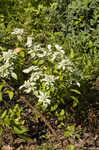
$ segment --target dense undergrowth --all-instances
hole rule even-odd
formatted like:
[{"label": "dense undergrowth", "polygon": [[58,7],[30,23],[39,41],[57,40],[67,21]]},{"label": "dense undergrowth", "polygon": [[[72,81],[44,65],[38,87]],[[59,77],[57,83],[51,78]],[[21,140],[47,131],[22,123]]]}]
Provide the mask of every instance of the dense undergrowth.
[{"label": "dense undergrowth", "polygon": [[[38,110],[46,116],[49,115],[54,114],[57,118],[60,123],[60,125],[66,128],[65,134],[67,138],[74,136],[80,136],[75,134],[74,133],[76,128],[72,125],[68,126],[65,121],[69,117],[74,119],[78,112],[82,116],[87,114],[89,105],[99,100],[96,96],[93,100],[89,92],[93,90],[96,79],[98,81],[99,71],[99,4],[98,0],[55,0],[48,0],[43,1],[35,0],[36,1],[28,0],[4,0],[0,0],[0,104],[0,133],[2,137],[4,129],[10,127],[12,131],[20,137],[30,140],[29,134],[27,138],[27,133],[29,129],[25,127],[25,120],[21,118],[21,114],[24,109],[18,105],[17,100],[21,95],[28,96],[28,101],[34,104]],[[69,114],[66,108],[73,110],[71,114]],[[40,117],[38,114],[34,117]],[[73,149],[72,144],[70,149]],[[10,104],[12,100],[13,104]],[[2,138],[1,139],[0,139],[2,144]],[[31,96],[33,98],[31,101]]]}]

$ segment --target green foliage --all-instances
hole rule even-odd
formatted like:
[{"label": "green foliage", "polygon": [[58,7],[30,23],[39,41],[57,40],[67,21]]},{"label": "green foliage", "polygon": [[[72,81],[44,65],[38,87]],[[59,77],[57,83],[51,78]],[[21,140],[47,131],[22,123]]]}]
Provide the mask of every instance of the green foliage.
[{"label": "green foliage", "polygon": [[28,132],[28,129],[24,127],[24,121],[21,121],[21,113],[23,109],[21,108],[16,104],[13,109],[6,110],[2,110],[0,107],[0,122],[1,120],[0,125],[2,126],[1,133],[2,134],[3,129],[6,127],[10,126],[13,130],[15,134],[19,135],[24,134],[27,130]]},{"label": "green foliage", "polygon": [[69,125],[66,129],[64,134],[68,140],[69,140],[70,144],[67,149],[68,150],[74,150],[74,146],[72,142],[73,139],[74,141],[75,137],[78,138],[81,136],[75,132],[75,126],[73,125],[70,126]]},{"label": "green foliage", "polygon": [[[65,126],[64,121],[66,119],[64,106],[66,107],[68,102],[70,102],[70,107],[77,108],[81,109],[82,102],[86,96],[92,85],[90,85],[89,80],[96,78],[99,74],[99,51],[99,11],[98,0],[55,0],[51,1],[47,0],[16,0],[0,0],[0,82],[0,103],[4,102],[3,96],[7,93],[8,99],[12,100],[17,93],[27,94],[31,94],[36,97],[35,102],[40,109],[40,110],[51,113],[55,112],[56,115],[62,126]],[[10,126],[16,134],[24,138],[24,133],[29,130],[23,126],[24,122],[20,122],[22,109],[17,105],[15,105],[14,108],[7,110],[0,108],[0,116],[2,129],[0,131],[1,135],[2,134],[4,126]],[[74,126],[69,126],[66,130],[65,135],[70,138],[74,133]],[[14,88],[15,92],[8,87],[2,82],[2,78],[10,85]],[[70,145],[71,149],[74,148]]]}]

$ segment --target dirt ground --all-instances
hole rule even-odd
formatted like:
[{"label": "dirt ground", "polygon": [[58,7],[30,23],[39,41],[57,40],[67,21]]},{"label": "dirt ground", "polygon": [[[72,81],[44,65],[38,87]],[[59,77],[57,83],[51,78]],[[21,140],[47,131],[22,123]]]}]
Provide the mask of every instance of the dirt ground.
[{"label": "dirt ground", "polygon": [[[21,106],[24,105],[24,110],[22,116],[25,120],[25,124],[29,129],[28,135],[30,136],[32,140],[27,142],[27,141],[16,135],[13,132],[10,128],[6,128],[4,131],[2,138],[1,150],[73,150],[73,148],[70,149],[69,146],[72,145],[74,146],[74,150],[99,150],[99,107],[99,103],[97,100],[96,103],[95,103],[89,107],[89,108],[87,116],[80,115],[79,113],[76,115],[74,119],[68,120],[68,117],[66,121],[65,119],[65,124],[70,125],[72,124],[75,125],[75,133],[79,134],[79,136],[78,138],[74,136],[72,136],[69,140],[64,134],[65,128],[60,126],[60,122],[58,120],[54,115],[46,116],[46,118],[55,132],[56,134],[57,135],[53,135],[53,134],[49,128],[45,124],[41,119],[34,119],[32,110],[29,106],[25,106],[24,104],[25,103],[19,102],[20,107]],[[98,93],[97,96],[99,96],[99,91],[96,93]]]}]

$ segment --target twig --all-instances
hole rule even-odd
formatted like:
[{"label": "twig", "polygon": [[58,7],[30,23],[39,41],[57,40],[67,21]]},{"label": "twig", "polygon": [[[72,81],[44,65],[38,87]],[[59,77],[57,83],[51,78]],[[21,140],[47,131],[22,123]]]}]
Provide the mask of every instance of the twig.
[{"label": "twig", "polygon": [[3,79],[0,80],[7,86],[7,87],[13,91],[15,91],[13,87],[12,87]]}]

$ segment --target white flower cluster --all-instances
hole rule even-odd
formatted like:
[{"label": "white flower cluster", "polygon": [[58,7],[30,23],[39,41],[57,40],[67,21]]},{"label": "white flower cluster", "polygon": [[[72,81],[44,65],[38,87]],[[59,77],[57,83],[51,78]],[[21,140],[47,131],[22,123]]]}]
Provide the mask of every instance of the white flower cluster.
[{"label": "white flower cluster", "polygon": [[48,94],[45,92],[39,91],[39,95],[36,97],[38,97],[40,104],[41,102],[46,109],[48,105],[49,105],[51,101],[50,95],[49,97]]},{"label": "white flower cluster", "polygon": [[25,86],[25,88],[24,92],[28,93],[33,92],[33,94],[37,97],[39,102],[42,104],[43,104],[43,105],[46,109],[49,103],[50,104],[51,99],[50,96],[49,97],[47,92],[40,91],[38,92],[36,87],[36,83],[34,82],[32,82],[28,80],[29,81],[25,81],[24,85],[21,86],[20,89],[24,88]]},{"label": "white flower cluster", "polygon": [[8,52],[3,52],[1,56],[0,57],[1,58],[0,65],[0,77],[5,78],[9,78],[11,75],[13,78],[17,78],[16,74],[14,72],[14,65],[12,60],[16,58],[14,51],[9,49]]},{"label": "white flower cluster", "polygon": [[[47,92],[39,91],[38,87],[38,83],[37,85],[38,81],[40,83],[44,82],[42,83],[45,83],[46,87],[47,90],[52,87],[54,87],[55,80],[58,79],[53,75],[48,75],[43,73],[43,72],[39,67],[35,66],[32,66],[27,69],[23,70],[24,73],[30,73],[31,71],[31,75],[29,79],[30,80],[25,81],[24,83],[20,88],[20,89],[25,88],[24,92],[28,93],[33,92],[38,99],[39,102],[43,104],[44,108],[45,107],[49,106],[47,105],[50,104],[50,96],[48,96]],[[40,92],[37,92],[38,91]]]},{"label": "white flower cluster", "polygon": [[24,29],[16,28],[15,28],[13,32],[11,34],[15,35],[19,35],[17,34],[22,35],[24,33]]},{"label": "white flower cluster", "polygon": [[42,58],[46,56],[47,56],[47,50],[46,52],[45,48],[43,48],[39,45],[34,45],[33,49],[32,49],[28,52],[31,56],[31,58],[38,57],[38,58]]},{"label": "white flower cluster", "polygon": [[[22,71],[25,73],[30,74],[30,78],[26,81],[24,83],[20,88],[20,89],[25,88],[24,92],[25,91],[27,93],[33,92],[38,99],[38,101],[44,105],[46,107],[50,104],[51,100],[51,95],[50,97],[47,91],[48,91],[52,88],[56,89],[55,84],[57,79],[59,79],[59,76],[57,75],[51,74],[47,74],[45,70],[48,70],[46,69],[50,67],[48,65],[44,71],[45,66],[43,68],[38,65],[33,65],[28,68]],[[46,60],[50,61],[52,63],[55,68],[56,65],[56,68],[58,71],[63,70],[64,72],[68,71],[72,72],[73,70],[73,63],[66,57],[65,52],[60,46],[56,44],[56,45],[52,47],[53,46],[49,44],[47,48],[41,47],[41,45],[36,45],[32,48],[31,46],[32,40],[30,39],[30,46],[27,46],[30,48],[28,54],[30,55],[31,59],[35,59],[42,60],[44,64]],[[43,82],[46,89],[46,92],[44,92],[41,90],[42,88],[43,87],[39,87],[40,85],[42,86],[42,84]],[[39,82],[39,86],[38,85]]]},{"label": "white flower cluster", "polygon": [[32,49],[28,52],[31,56],[31,58],[37,57],[42,59],[42,58],[46,57],[46,58],[50,57],[49,58],[52,63],[56,63],[57,61],[57,69],[62,69],[66,71],[66,70],[72,72],[73,72],[73,66],[74,64],[69,60],[70,59],[66,57],[65,52],[60,46],[56,44],[55,46],[55,50],[53,50],[52,46],[49,44],[47,49],[43,48],[39,45],[35,45],[33,49]]},{"label": "white flower cluster", "polygon": [[35,85],[37,84],[34,82],[29,81],[31,80],[27,80],[27,82],[26,80],[22,86],[20,86],[20,89],[24,88],[25,86],[25,88],[24,92],[28,93],[33,92],[34,93],[36,89]]},{"label": "white flower cluster", "polygon": [[44,74],[43,77],[43,79],[41,79],[41,82],[45,82],[46,88],[47,90],[52,87],[54,87],[54,84],[56,80],[57,79],[59,78],[54,76],[56,75],[50,75]]},{"label": "white flower cluster", "polygon": [[24,92],[25,91],[27,93],[34,92],[32,93],[36,92],[37,88],[37,81],[41,78],[42,74],[42,70],[41,72],[40,69],[36,66],[32,66],[27,69],[23,70],[24,73],[30,73],[32,71],[31,75],[29,79],[30,80],[25,81],[24,83],[20,88],[20,89],[25,88]]},{"label": "white flower cluster", "polygon": [[26,45],[29,49],[32,45],[32,37],[27,37],[27,41]]},{"label": "white flower cluster", "polygon": [[15,28],[13,32],[10,34],[15,35],[17,35],[17,38],[20,40],[21,39],[24,32],[24,29],[16,28]]}]

